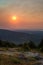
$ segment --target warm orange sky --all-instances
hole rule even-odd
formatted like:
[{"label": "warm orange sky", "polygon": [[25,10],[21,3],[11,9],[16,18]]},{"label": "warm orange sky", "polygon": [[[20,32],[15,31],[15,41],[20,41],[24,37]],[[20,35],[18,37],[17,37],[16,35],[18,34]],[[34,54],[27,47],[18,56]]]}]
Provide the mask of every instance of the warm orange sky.
[{"label": "warm orange sky", "polygon": [[[10,30],[14,29],[12,30],[18,29],[16,30],[20,29],[24,29],[33,30],[38,30],[36,29],[41,30],[43,30],[43,0],[0,0],[0,30],[1,28],[4,29],[12,29]],[[12,20],[12,16],[16,16],[17,17],[16,20]]]}]

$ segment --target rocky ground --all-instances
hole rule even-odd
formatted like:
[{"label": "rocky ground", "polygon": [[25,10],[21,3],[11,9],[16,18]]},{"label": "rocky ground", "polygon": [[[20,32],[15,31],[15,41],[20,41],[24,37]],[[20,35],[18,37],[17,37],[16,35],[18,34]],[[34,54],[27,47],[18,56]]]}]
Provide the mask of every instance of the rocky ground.
[{"label": "rocky ground", "polygon": [[29,52],[31,51],[27,52],[21,52],[14,50],[8,49],[10,50],[0,49],[0,65],[43,65],[43,53],[35,52]]}]

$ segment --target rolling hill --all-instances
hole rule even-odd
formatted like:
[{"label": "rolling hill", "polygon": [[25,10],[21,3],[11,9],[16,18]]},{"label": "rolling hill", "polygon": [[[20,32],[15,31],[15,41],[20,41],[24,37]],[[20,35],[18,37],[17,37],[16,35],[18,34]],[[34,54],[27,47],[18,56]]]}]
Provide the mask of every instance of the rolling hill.
[{"label": "rolling hill", "polygon": [[30,40],[31,40],[37,43],[38,42],[39,43],[42,38],[43,40],[43,31],[27,31],[29,32],[23,31],[25,32],[17,31],[12,31],[8,30],[0,29],[0,40],[4,40],[17,43],[18,45],[18,43],[22,43],[26,41],[26,42]]}]

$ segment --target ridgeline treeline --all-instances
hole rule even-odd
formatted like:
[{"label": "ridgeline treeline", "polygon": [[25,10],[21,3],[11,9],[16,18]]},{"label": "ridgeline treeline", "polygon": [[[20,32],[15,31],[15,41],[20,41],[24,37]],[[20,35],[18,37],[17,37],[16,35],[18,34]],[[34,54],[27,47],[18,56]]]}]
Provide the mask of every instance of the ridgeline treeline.
[{"label": "ridgeline treeline", "polygon": [[4,41],[0,40],[0,47],[6,47],[10,48],[21,47],[23,49],[25,50],[23,51],[27,51],[31,49],[39,49],[42,53],[43,51],[43,38],[37,46],[33,41],[29,41],[28,44],[26,41],[25,43],[16,45],[15,43],[7,42],[9,41]]}]

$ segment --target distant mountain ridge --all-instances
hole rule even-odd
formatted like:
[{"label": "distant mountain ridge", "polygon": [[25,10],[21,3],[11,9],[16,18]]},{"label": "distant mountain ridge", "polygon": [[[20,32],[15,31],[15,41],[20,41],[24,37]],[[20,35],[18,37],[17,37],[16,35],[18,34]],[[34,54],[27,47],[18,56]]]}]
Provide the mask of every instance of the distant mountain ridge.
[{"label": "distant mountain ridge", "polygon": [[40,42],[41,39],[43,39],[43,31],[32,31],[24,32],[16,31],[12,31],[8,30],[0,29],[0,40],[4,40],[17,43],[18,44],[19,43],[23,43],[23,42],[31,40],[35,42]]}]

